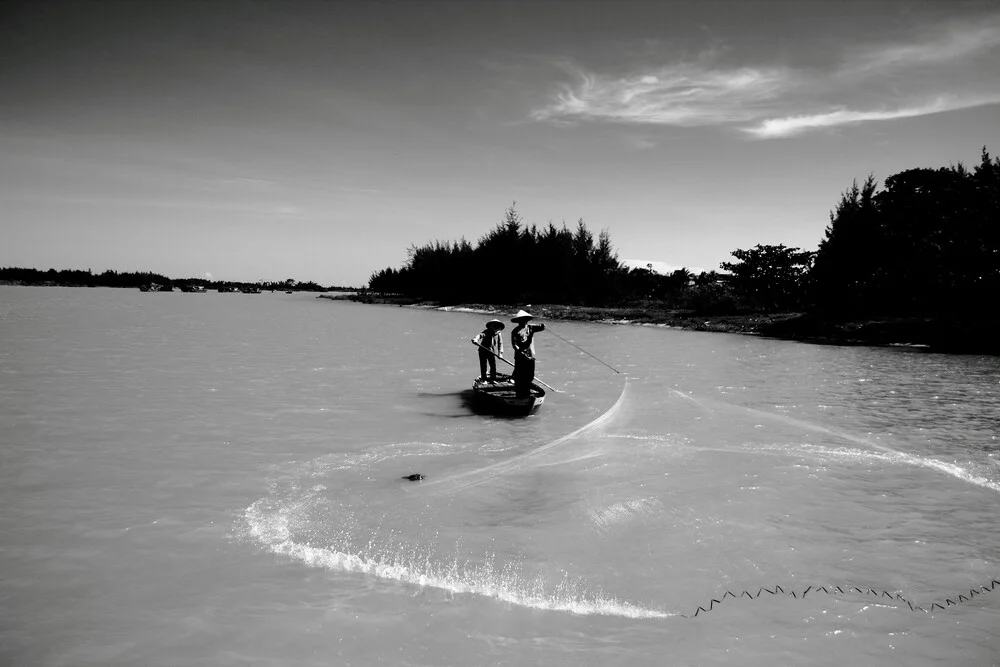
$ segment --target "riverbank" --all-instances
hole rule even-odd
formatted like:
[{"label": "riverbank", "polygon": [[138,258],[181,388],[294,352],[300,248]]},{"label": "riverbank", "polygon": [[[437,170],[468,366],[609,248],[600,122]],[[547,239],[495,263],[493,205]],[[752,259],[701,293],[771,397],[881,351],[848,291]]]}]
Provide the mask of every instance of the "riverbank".
[{"label": "riverbank", "polygon": [[[804,313],[756,313],[729,315],[708,315],[688,310],[664,308],[652,303],[623,307],[572,306],[549,304],[531,305],[528,309],[539,319],[670,327],[698,331],[744,334],[819,344],[887,346],[904,346],[938,352],[1000,355],[1000,318],[984,316],[970,317],[964,319],[950,318],[889,317],[864,320],[837,320]],[[480,312],[484,314],[498,315],[516,312],[517,308],[483,304],[464,304],[450,305],[401,297],[377,297],[359,294],[348,296],[334,296],[322,295],[318,298],[451,311]]]}]

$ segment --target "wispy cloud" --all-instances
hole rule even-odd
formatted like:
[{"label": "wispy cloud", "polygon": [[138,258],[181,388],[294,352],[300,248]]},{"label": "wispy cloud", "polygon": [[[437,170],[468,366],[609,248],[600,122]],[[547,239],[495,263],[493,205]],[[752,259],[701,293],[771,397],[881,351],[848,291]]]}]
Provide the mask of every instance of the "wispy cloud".
[{"label": "wispy cloud", "polygon": [[767,138],[790,137],[811,130],[872,121],[882,121],[921,116],[961,109],[1000,103],[1000,92],[991,96],[986,96],[955,99],[940,98],[918,106],[904,107],[888,110],[873,110],[863,111],[843,109],[823,113],[766,119],[756,127],[743,128],[745,132],[758,138]]},{"label": "wispy cloud", "polygon": [[544,107],[534,110],[530,116],[537,121],[575,122],[593,120],[633,124],[690,127],[716,125],[736,127],[753,137],[764,139],[794,136],[808,131],[860,123],[907,118],[1000,103],[1000,69],[996,65],[1000,43],[1000,17],[971,25],[942,27],[933,34],[920,39],[874,47],[854,47],[826,71],[800,70],[785,66],[750,65],[736,68],[713,65],[708,58],[613,76],[575,69],[575,83],[559,87]]},{"label": "wispy cloud", "polygon": [[760,114],[759,105],[775,99],[779,92],[791,86],[790,73],[779,68],[766,69],[744,68],[728,70],[715,70],[694,64],[679,64],[620,78],[610,77],[579,71],[577,85],[563,87],[556,95],[551,104],[531,113],[534,120],[602,119],[629,123],[692,126],[750,120]]},{"label": "wispy cloud", "polygon": [[880,71],[895,67],[905,68],[919,65],[936,64],[936,65],[965,60],[987,52],[1000,46],[1000,20],[993,20],[977,26],[949,27],[941,34],[932,36],[926,40],[886,45],[875,48],[863,49],[858,53],[849,57],[839,72],[847,75],[869,72]]},{"label": "wispy cloud", "polygon": [[659,143],[645,136],[641,136],[627,135],[621,139],[628,148],[637,151],[646,151],[657,147]]}]

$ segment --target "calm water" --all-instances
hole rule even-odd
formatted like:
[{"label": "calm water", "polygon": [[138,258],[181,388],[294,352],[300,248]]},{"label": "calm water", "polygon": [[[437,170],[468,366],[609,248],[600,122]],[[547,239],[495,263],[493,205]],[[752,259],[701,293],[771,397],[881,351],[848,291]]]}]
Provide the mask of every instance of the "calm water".
[{"label": "calm water", "polygon": [[[550,334],[538,335],[539,375],[555,388],[538,414],[526,419],[494,419],[470,411],[467,391],[479,365],[470,339],[485,316],[333,302],[305,295],[144,293],[120,290],[0,287],[0,665],[777,665],[1000,665],[1000,590],[969,595],[1000,575],[1000,358],[932,355],[909,350],[829,347],[656,328],[551,322],[552,330],[623,371],[618,375]],[[422,483],[398,479],[414,471],[427,475]]]}]

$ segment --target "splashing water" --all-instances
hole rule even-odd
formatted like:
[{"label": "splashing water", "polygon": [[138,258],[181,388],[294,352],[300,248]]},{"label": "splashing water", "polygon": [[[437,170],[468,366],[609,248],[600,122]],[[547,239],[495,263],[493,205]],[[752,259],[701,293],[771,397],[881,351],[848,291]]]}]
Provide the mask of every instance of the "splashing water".
[{"label": "splashing water", "polygon": [[261,499],[247,508],[244,516],[250,536],[274,554],[285,556],[309,566],[340,573],[357,573],[414,586],[435,588],[455,594],[470,594],[491,598],[501,602],[539,610],[567,612],[578,615],[599,615],[638,619],[659,619],[672,617],[678,614],[642,607],[613,597],[590,593],[582,582],[566,576],[551,589],[540,577],[528,578],[521,576],[516,561],[500,565],[492,555],[477,563],[455,559],[443,566],[430,555],[399,545],[377,544],[373,541],[359,553],[348,552],[341,546],[318,547],[296,541],[293,537],[294,529],[300,510],[308,504],[307,500],[277,504],[276,508],[270,499]]}]

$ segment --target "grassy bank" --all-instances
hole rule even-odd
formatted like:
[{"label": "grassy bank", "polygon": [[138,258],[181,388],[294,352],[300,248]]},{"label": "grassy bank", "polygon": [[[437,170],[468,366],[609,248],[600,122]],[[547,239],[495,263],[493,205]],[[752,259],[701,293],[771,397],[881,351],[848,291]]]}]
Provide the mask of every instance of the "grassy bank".
[{"label": "grassy bank", "polygon": [[[736,333],[822,344],[886,346],[912,346],[938,352],[1000,355],[1000,318],[992,315],[957,317],[891,317],[860,320],[838,320],[801,313],[714,315],[687,310],[665,308],[654,302],[621,307],[599,307],[547,304],[531,305],[528,309],[539,319],[625,324],[656,325],[698,331]],[[378,304],[428,308],[443,308],[501,314],[515,313],[518,308],[486,304],[445,304],[402,297],[375,297],[366,294],[319,297]]]},{"label": "grassy bank", "polygon": [[[670,309],[652,303],[620,307],[600,307],[541,304],[526,306],[537,319],[548,320],[580,321],[623,324],[638,324],[657,325],[701,331],[758,334],[764,326],[796,316],[795,314],[763,315],[759,314],[737,315],[705,315],[686,310]],[[415,307],[432,309],[440,308],[502,314],[515,313],[519,307],[474,303],[460,304],[444,304],[432,301],[423,301],[402,297],[373,297],[368,294],[349,297],[320,297],[322,298],[343,299],[366,303]]]}]

